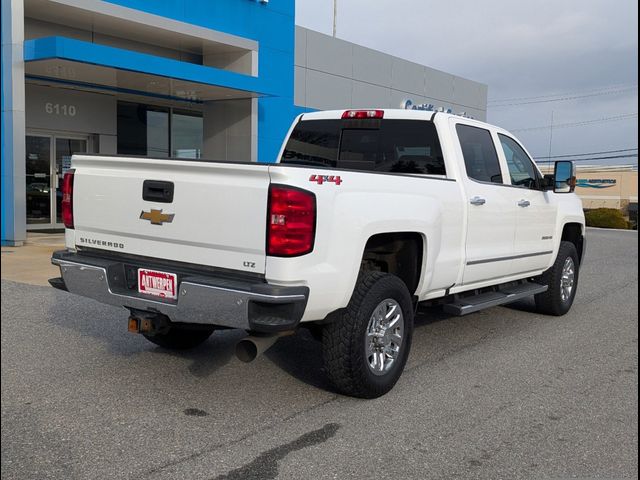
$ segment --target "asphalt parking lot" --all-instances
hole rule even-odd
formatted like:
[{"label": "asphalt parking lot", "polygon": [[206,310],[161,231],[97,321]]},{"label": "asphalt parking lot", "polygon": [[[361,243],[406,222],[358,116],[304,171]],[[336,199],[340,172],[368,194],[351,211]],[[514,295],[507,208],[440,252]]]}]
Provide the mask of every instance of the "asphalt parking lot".
[{"label": "asphalt parking lot", "polygon": [[2,479],[128,478],[132,479],[415,478],[638,478],[638,238],[636,232],[589,230],[587,258],[582,269],[577,299],[569,315],[559,318],[536,315],[529,300],[456,319],[434,308],[420,312],[408,367],[394,390],[378,400],[363,401],[333,394],[322,371],[320,346],[306,332],[282,339],[265,355],[247,366],[231,356],[241,332],[217,332],[203,346],[186,353],[170,353],[126,331],[126,312],[49,288],[2,280]]}]

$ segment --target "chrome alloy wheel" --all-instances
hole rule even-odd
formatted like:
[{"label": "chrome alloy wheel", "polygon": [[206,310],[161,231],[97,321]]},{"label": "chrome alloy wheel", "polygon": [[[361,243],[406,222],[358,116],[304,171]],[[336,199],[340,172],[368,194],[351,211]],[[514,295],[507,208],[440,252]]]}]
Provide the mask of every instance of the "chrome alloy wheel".
[{"label": "chrome alloy wheel", "polygon": [[368,323],[365,340],[366,357],[369,368],[375,375],[383,375],[387,373],[399,356],[404,332],[404,319],[402,309],[396,300],[388,298],[380,302],[373,312]]},{"label": "chrome alloy wheel", "polygon": [[571,257],[567,257],[565,261],[563,266],[560,284],[561,290],[561,298],[563,302],[567,302],[570,298],[574,287],[575,275],[575,265],[573,260]]}]

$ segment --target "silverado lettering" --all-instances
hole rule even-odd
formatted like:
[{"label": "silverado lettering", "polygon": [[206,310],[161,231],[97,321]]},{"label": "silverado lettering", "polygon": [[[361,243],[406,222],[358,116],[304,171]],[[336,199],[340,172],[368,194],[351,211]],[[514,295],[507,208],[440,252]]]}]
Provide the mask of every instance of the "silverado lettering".
[{"label": "silverado lettering", "polygon": [[101,240],[85,238],[81,236],[78,241],[80,243],[93,245],[110,247],[124,249],[125,247],[124,243],[113,242]]}]

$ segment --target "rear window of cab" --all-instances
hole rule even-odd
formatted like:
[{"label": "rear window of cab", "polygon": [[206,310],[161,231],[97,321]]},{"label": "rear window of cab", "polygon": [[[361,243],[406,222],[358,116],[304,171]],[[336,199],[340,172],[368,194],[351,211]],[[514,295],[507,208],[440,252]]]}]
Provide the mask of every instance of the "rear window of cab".
[{"label": "rear window of cab", "polygon": [[294,128],[286,145],[280,162],[284,164],[293,164],[374,172],[437,175],[446,175],[444,160],[436,129],[432,122],[421,120],[383,119],[333,120],[306,120],[298,122]]}]

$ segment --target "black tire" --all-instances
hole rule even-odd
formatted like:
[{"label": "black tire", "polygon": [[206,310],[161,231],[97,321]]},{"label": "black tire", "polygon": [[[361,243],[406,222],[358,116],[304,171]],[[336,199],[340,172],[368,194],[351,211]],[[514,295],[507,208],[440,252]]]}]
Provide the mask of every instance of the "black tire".
[{"label": "black tire", "polygon": [[151,342],[161,347],[173,350],[185,350],[193,348],[203,343],[211,336],[214,331],[214,327],[210,326],[199,326],[192,327],[173,324],[169,327],[169,331],[165,333],[152,335],[144,334],[142,335]]},{"label": "black tire", "polygon": [[313,339],[318,342],[322,342],[323,334],[323,325],[310,323],[311,324],[305,325]]},{"label": "black tire", "polygon": [[[326,374],[337,390],[346,395],[363,398],[374,398],[382,396],[393,388],[402,373],[408,357],[411,345],[414,313],[410,294],[404,282],[396,276],[380,272],[364,272],[360,276],[350,301],[342,317],[324,327],[323,332],[323,357]],[[400,308],[404,321],[402,338],[398,355],[390,365],[388,371],[374,374],[369,364],[366,343],[368,325],[376,308],[386,299],[393,299]],[[384,356],[383,365],[388,358]]]},{"label": "black tire", "polygon": [[[536,279],[537,282],[549,286],[548,290],[535,296],[536,309],[540,313],[557,316],[561,316],[567,313],[570,309],[573,303],[575,297],[578,284],[579,274],[579,258],[574,244],[570,242],[562,241],[555,261],[552,267]],[[563,269],[568,258],[572,259],[574,274],[573,286],[570,294],[564,300],[562,297],[562,279]]]}]

